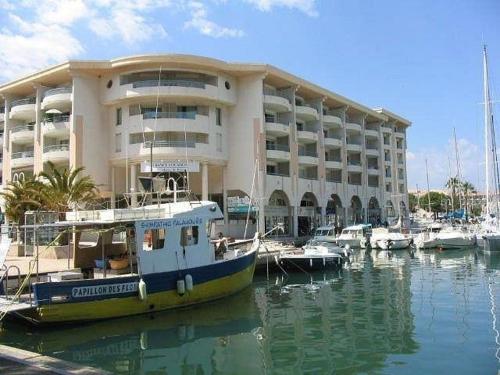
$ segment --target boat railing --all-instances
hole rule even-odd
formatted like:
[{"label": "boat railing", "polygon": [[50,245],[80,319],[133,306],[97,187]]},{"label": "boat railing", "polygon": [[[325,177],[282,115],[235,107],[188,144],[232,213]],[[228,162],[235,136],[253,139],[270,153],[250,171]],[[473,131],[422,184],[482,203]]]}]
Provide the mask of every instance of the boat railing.
[{"label": "boat railing", "polygon": [[9,285],[8,284],[9,276],[9,272],[12,268],[13,269],[17,271],[18,287],[22,286],[21,285],[21,273],[20,268],[16,265],[11,265],[7,267],[4,264],[3,266],[5,269],[4,273],[0,278],[0,283],[4,283],[3,290],[5,296],[8,300],[8,289]]}]

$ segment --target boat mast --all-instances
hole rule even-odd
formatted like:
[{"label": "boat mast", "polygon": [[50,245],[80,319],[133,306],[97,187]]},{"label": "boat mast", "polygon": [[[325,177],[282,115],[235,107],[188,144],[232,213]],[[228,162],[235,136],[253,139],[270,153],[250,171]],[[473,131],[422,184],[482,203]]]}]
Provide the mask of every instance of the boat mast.
[{"label": "boat mast", "polygon": [[430,193],[429,180],[428,167],[427,163],[427,159],[425,159],[426,170],[427,188],[428,202],[428,206],[429,214],[431,211],[431,204]]},{"label": "boat mast", "polygon": [[490,212],[489,207],[490,209],[489,174],[489,159],[488,155],[489,149],[488,143],[489,123],[489,95],[488,78],[486,46],[485,44],[483,47],[483,74],[484,114],[484,120],[485,126],[484,130],[485,142],[485,171],[486,189],[485,193],[486,197],[486,215],[489,216]]}]

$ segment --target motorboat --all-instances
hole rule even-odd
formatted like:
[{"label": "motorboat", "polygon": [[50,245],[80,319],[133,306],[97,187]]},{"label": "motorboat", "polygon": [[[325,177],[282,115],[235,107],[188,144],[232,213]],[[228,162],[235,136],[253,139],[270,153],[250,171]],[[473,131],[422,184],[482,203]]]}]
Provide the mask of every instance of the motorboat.
[{"label": "motorboat", "polygon": [[362,242],[366,244],[366,238],[371,234],[372,230],[371,224],[357,224],[359,225],[350,226],[343,229],[340,235],[336,240],[338,246],[343,247],[347,245],[351,248],[360,248]]},{"label": "motorboat", "polygon": [[341,267],[345,258],[343,257],[347,255],[347,250],[328,242],[322,242],[315,240],[309,240],[300,250],[290,251],[284,251],[279,254],[276,259],[277,263],[281,266],[298,271],[303,270],[316,270]]},{"label": "motorboat", "polygon": [[452,249],[456,249],[470,247],[476,245],[476,235],[462,230],[451,227],[443,228],[442,226],[432,225],[431,230],[420,234],[415,238],[414,242],[417,248],[423,249],[430,248]]},{"label": "motorboat", "polygon": [[335,228],[334,226],[323,226],[316,229],[313,239],[315,240],[328,242],[332,242],[332,243],[336,241],[336,237]]},{"label": "motorboat", "polygon": [[383,250],[392,250],[403,249],[409,247],[413,239],[400,233],[393,233],[389,232],[387,235],[382,238],[380,238],[376,241],[377,247]]},{"label": "motorboat", "polygon": [[[178,201],[126,209],[68,212],[65,221],[37,225],[37,232],[47,228],[59,234],[74,230],[76,239],[81,233],[95,230],[99,238],[95,246],[80,248],[78,241],[74,245],[73,269],[50,275],[28,275],[21,286],[28,286],[11,297],[6,295],[0,297],[0,316],[9,315],[22,318],[36,324],[89,321],[155,312],[214,300],[239,292],[252,282],[259,249],[261,245],[258,232],[253,239],[234,244],[227,244],[222,255],[217,256],[210,235],[215,221],[223,217],[217,203],[208,201]],[[127,259],[127,267],[117,270],[106,268],[108,256],[118,252],[123,255],[120,259]],[[124,242],[116,245],[109,240],[116,231],[122,231]],[[94,268],[98,258],[104,269]],[[28,295],[20,295],[28,290]]]}]

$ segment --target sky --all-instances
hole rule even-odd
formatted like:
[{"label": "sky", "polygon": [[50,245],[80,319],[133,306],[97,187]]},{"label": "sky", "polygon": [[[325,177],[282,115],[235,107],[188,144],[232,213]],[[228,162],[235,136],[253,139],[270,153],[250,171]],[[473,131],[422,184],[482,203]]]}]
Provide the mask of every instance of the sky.
[{"label": "sky", "polygon": [[496,112],[500,112],[500,0],[191,0],[16,0],[0,0],[0,82],[70,59],[107,59],[143,53],[183,53],[207,56],[233,62],[258,62],[271,64],[370,107],[383,107],[413,121],[407,133],[408,190],[426,189],[425,160],[428,159],[430,188],[442,188],[449,177],[457,174],[453,131],[455,127],[461,176],[482,191],[484,176],[482,81],[482,45],[487,43],[490,66],[490,84]]}]

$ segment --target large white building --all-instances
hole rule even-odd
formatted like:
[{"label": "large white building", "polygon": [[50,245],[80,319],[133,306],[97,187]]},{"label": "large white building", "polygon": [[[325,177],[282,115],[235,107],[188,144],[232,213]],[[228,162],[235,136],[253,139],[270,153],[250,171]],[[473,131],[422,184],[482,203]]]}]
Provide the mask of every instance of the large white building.
[{"label": "large white building", "polygon": [[409,121],[384,109],[371,109],[270,65],[229,63],[202,57],[182,55],[144,55],[105,61],[70,61],[1,85],[0,90],[5,102],[0,115],[3,147],[2,179],[4,185],[11,180],[42,172],[48,160],[62,167],[83,167],[95,180],[111,208],[136,204],[140,176],[149,176],[149,168],[143,163],[149,161],[152,147],[154,163],[173,161],[189,165],[189,187],[198,197],[219,202],[225,215],[224,230],[230,235],[241,235],[245,225],[248,196],[253,198],[249,231],[268,229],[278,223],[284,223],[286,234],[298,236],[320,224],[333,221],[345,225],[356,222],[385,220],[389,216],[404,214],[407,206],[406,157],[406,131]]}]

